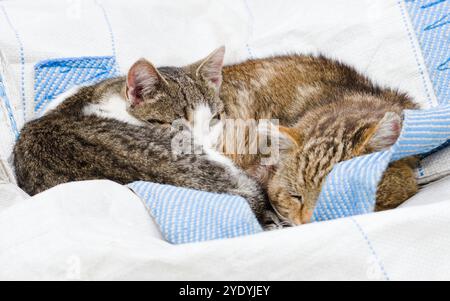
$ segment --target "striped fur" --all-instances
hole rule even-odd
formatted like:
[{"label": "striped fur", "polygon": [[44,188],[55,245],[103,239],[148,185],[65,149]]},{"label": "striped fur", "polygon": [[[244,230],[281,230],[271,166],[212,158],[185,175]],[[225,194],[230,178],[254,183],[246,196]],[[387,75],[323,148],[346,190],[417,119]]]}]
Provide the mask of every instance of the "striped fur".
[{"label": "striped fur", "polygon": [[[389,163],[409,157],[413,155],[426,153],[450,140],[450,105],[420,111],[405,111],[405,117],[401,134],[397,142],[387,150],[360,157],[338,164],[327,177],[312,217],[313,222],[372,212],[376,204],[377,184],[382,179],[383,174]],[[403,186],[408,179],[402,179]]]}]

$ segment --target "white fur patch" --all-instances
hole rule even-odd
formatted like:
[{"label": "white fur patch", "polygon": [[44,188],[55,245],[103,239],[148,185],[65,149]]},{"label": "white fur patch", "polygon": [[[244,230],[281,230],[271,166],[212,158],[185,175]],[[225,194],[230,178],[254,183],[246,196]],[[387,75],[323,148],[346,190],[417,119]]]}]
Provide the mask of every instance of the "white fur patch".
[{"label": "white fur patch", "polygon": [[201,105],[194,109],[193,117],[193,121],[192,134],[194,138],[194,142],[195,144],[203,146],[204,151],[208,156],[211,161],[215,161],[227,166],[231,170],[237,172],[238,171],[232,160],[222,154],[216,150],[216,146],[223,130],[223,123],[219,122],[212,127],[209,126],[213,116],[210,109],[207,105]]},{"label": "white fur patch", "polygon": [[83,110],[84,115],[94,115],[100,117],[113,119],[134,125],[143,125],[144,123],[133,116],[127,111],[129,104],[124,98],[117,94],[113,94],[106,97],[99,102],[101,103],[91,104],[87,105]]}]

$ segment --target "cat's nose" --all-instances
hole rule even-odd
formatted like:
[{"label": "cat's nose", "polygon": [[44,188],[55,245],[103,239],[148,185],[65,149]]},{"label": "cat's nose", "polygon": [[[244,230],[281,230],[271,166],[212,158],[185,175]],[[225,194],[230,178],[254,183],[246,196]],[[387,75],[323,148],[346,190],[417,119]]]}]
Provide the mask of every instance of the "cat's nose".
[{"label": "cat's nose", "polygon": [[309,223],[311,222],[311,219],[313,214],[313,210],[305,208],[303,208],[301,212],[301,220],[302,224]]},{"label": "cat's nose", "polygon": [[290,218],[291,222],[295,225],[299,225],[309,223],[311,222],[311,220],[313,213],[314,210],[313,209],[309,209],[303,206],[302,207],[302,208],[297,211],[295,211],[295,214],[292,210],[293,215],[290,216]]}]

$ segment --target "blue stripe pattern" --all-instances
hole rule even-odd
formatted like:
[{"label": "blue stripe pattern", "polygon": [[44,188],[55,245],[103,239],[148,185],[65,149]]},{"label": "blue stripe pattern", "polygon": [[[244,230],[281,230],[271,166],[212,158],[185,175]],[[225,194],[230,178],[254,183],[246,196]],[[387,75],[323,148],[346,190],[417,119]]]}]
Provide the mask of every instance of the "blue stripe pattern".
[{"label": "blue stripe pattern", "polygon": [[387,150],[355,158],[351,160],[338,163],[328,176],[324,184],[312,217],[312,221],[321,221],[373,212],[375,206],[377,186],[390,162],[414,155],[427,153],[444,144],[450,140],[450,105],[423,110],[408,110],[404,112],[404,118],[401,135],[396,143]]},{"label": "blue stripe pattern", "polygon": [[10,121],[10,126],[13,133],[16,139],[19,137],[19,133],[11,104],[10,100],[9,100],[3,80],[3,79],[0,73],[0,99],[4,104],[6,108],[9,121]]},{"label": "blue stripe pattern", "polygon": [[[25,122],[27,115],[26,97],[25,94],[25,54],[22,40],[18,31],[14,25],[13,24],[5,8],[2,4],[1,8],[7,22],[10,28],[13,32],[15,36],[18,45],[19,51],[20,60],[21,68],[21,95],[22,105],[23,119]],[[15,136],[18,137],[18,135]]]},{"label": "blue stripe pattern", "polygon": [[[450,144],[450,111],[449,107],[450,97],[450,0],[405,0],[406,7],[419,41],[422,51],[440,107],[423,111],[406,111],[401,135],[397,143],[389,150],[356,158],[348,161],[337,164],[327,178],[321,193],[312,217],[312,221],[320,221],[372,212],[375,205],[376,192],[377,186],[385,170],[390,162],[409,156],[419,154],[424,156],[442,149]],[[407,17],[399,0],[399,5],[406,23]],[[424,173],[424,166],[419,166],[419,176]],[[420,73],[425,76],[423,71],[418,63]],[[412,33],[408,32],[409,38],[413,39]],[[421,54],[414,50],[416,56]]]},{"label": "blue stripe pattern", "polygon": [[105,57],[91,57],[69,58],[46,60],[35,65],[35,82],[34,86],[35,96],[35,101],[34,112],[39,113],[54,99],[59,95],[72,87],[85,84],[93,84],[105,79],[113,77],[119,74],[114,56],[107,56]]},{"label": "blue stripe pattern", "polygon": [[418,38],[431,80],[433,84],[437,98],[440,104],[445,104],[450,103],[450,9],[450,0],[406,0],[406,7],[411,18],[412,23]]},{"label": "blue stripe pattern", "polygon": [[[418,36],[441,107],[422,111],[406,111],[401,135],[397,143],[388,150],[360,157],[337,164],[327,179],[312,217],[312,222],[372,212],[374,208],[377,185],[389,163],[407,156],[429,153],[450,139],[450,106],[445,104],[449,103],[449,66],[450,62],[449,47],[449,8],[447,0],[405,0],[408,12],[412,17],[413,24]],[[244,198],[236,196],[211,193],[172,186],[139,181],[128,185],[144,202],[157,223],[165,239],[173,244],[188,243],[260,233],[262,229]],[[118,74],[117,62],[114,57],[87,57],[51,60],[42,62],[35,66],[35,112],[39,112],[59,94],[76,85],[91,84]],[[115,54],[115,44],[110,22],[103,6],[96,2],[102,10],[110,32],[113,53]],[[253,16],[246,0],[244,1],[252,21]],[[415,49],[416,60],[420,57],[420,51]],[[251,57],[252,53],[247,42],[247,48]],[[402,11],[405,22],[407,17],[406,13]],[[423,78],[426,76],[418,65]],[[408,33],[412,41],[414,33]],[[427,91],[428,99],[432,92]]]},{"label": "blue stripe pattern", "polygon": [[205,241],[207,240],[229,238],[262,232],[262,229],[246,200],[242,197],[223,194],[212,193],[167,185],[138,181],[128,185],[145,203],[151,214],[159,226],[164,238],[172,244],[178,244]]}]

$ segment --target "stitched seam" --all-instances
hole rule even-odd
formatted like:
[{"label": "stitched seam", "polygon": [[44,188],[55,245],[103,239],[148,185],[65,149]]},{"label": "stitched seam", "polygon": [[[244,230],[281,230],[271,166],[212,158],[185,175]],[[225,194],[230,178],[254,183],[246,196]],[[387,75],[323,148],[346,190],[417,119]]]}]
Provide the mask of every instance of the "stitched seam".
[{"label": "stitched seam", "polygon": [[371,253],[374,257],[379,267],[382,272],[385,279],[385,280],[389,281],[390,279],[388,275],[380,258],[376,252],[368,236],[365,232],[360,224],[352,217],[350,217],[350,219],[356,227],[362,236],[368,247]]},{"label": "stitched seam", "polygon": [[249,27],[248,25],[249,34],[245,45],[250,58],[254,60],[254,56],[251,48],[249,44],[250,40],[253,36],[254,26],[254,16],[251,9],[249,4],[247,0],[242,0],[244,1],[244,5],[246,9],[248,15],[249,21]]},{"label": "stitched seam", "polygon": [[[19,136],[19,131],[18,131],[16,122],[14,117],[13,112],[10,101],[7,94],[5,85],[4,84],[2,77],[0,73],[0,97],[4,102],[7,112],[8,118],[10,122],[10,129],[13,133],[13,134],[17,140]],[[1,97],[2,93],[5,97]]]},{"label": "stitched seam", "polygon": [[400,9],[404,26],[407,32],[408,37],[413,50],[413,52],[420,75],[421,73],[422,80],[425,90],[427,97],[428,104],[431,106],[433,105],[432,102],[429,89],[428,88],[425,76],[425,73],[420,63],[419,56],[423,56],[421,49],[417,49],[415,44],[414,41],[414,36],[409,27],[407,21],[407,13],[402,5],[401,1],[398,1],[397,3]]},{"label": "stitched seam", "polygon": [[116,68],[119,70],[120,70],[117,57],[117,52],[115,38],[113,29],[111,24],[110,19],[103,5],[97,0],[95,0],[95,4],[101,9],[105,19],[105,21],[107,25],[110,36],[111,41],[112,53],[115,59]]},{"label": "stitched seam", "polygon": [[2,4],[1,9],[10,28],[13,32],[14,34],[19,47],[19,53],[21,64],[21,95],[23,114],[23,119],[25,122],[27,113],[26,107],[25,86],[24,82],[25,80],[25,54],[23,45],[22,40],[19,33],[12,23],[12,22],[4,6]]}]

